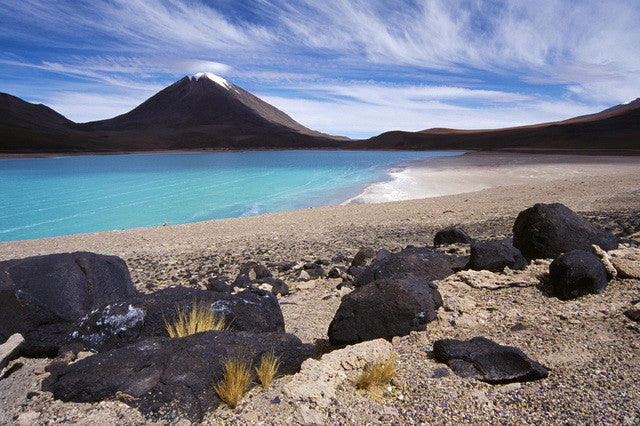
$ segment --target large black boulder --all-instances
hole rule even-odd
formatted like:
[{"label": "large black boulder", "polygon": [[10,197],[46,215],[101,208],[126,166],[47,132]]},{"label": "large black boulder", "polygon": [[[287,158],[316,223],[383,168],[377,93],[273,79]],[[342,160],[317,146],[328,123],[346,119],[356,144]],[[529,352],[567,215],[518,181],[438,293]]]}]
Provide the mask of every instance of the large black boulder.
[{"label": "large black boulder", "polygon": [[447,255],[428,248],[409,247],[397,253],[391,253],[375,261],[356,276],[353,283],[354,287],[360,287],[377,280],[394,280],[412,277],[422,278],[428,281],[440,280],[454,273],[454,269],[456,266],[456,258]]},{"label": "large black boulder", "polygon": [[529,264],[519,250],[506,241],[494,240],[487,241],[475,241],[471,243],[470,252],[470,258],[465,268],[476,270],[486,270],[494,272],[502,272],[506,266],[513,270],[522,270]]},{"label": "large black boulder", "polygon": [[343,297],[340,305],[328,329],[328,336],[332,344],[351,344],[378,338],[390,339],[394,336],[408,335],[411,331],[425,330],[427,323],[436,319],[436,309],[442,305],[442,298],[435,285],[423,279],[412,277],[407,279],[397,280],[379,280],[358,288]]},{"label": "large black boulder", "polygon": [[456,374],[462,377],[471,377],[491,383],[501,383],[530,381],[544,378],[548,376],[548,371],[538,363],[530,359],[519,349],[509,346],[503,346],[483,337],[475,337],[466,341],[447,339],[438,340],[434,342],[434,357],[440,362],[447,363]]},{"label": "large black boulder", "polygon": [[586,294],[603,292],[608,284],[607,274],[606,269],[599,257],[591,253],[580,250],[574,250],[560,256],[552,262],[549,269],[550,275],[550,286],[551,294],[563,300],[573,299]]},{"label": "large black boulder", "polygon": [[87,350],[104,351],[123,346],[145,338],[161,336],[168,336],[165,326],[165,319],[170,322],[176,315],[176,310],[188,311],[195,302],[201,305],[210,307],[216,314],[223,315],[234,331],[271,332],[284,332],[284,319],[277,298],[269,292],[253,288],[234,294],[179,287],[166,289],[120,302],[106,304],[93,310],[83,317],[77,320],[69,333],[68,343],[82,343]]},{"label": "large black boulder", "polygon": [[513,228],[513,245],[529,260],[540,258],[555,258],[561,254],[573,250],[583,250],[588,251],[593,244],[597,245],[607,252],[618,247],[618,238],[610,232],[599,226],[579,216],[567,207],[559,203],[549,204],[540,203],[519,213]]},{"label": "large black boulder", "polygon": [[434,246],[446,245],[459,243],[464,244],[470,244],[472,240],[467,233],[463,230],[459,228],[451,227],[447,227],[437,232],[434,237]]},{"label": "large black boulder", "polygon": [[0,341],[4,341],[14,333],[21,333],[26,340],[21,353],[32,356],[50,356],[56,354],[60,345],[64,343],[72,323],[96,307],[104,304],[128,299],[138,294],[132,283],[126,263],[118,257],[85,252],[75,252],[16,259],[0,262]]},{"label": "large black boulder", "polygon": [[194,422],[200,421],[206,412],[218,406],[220,402],[213,386],[223,378],[223,362],[230,357],[239,357],[257,366],[262,356],[271,351],[280,358],[279,374],[292,374],[298,371],[302,362],[316,353],[313,345],[304,344],[294,335],[282,333],[263,333],[210,331],[181,338],[160,337],[143,340],[121,348],[93,355],[73,364],[50,369],[52,374],[43,384],[44,389],[52,392],[55,398],[65,401],[92,402],[116,398],[136,407],[151,420],[172,422],[179,418],[186,418]]}]

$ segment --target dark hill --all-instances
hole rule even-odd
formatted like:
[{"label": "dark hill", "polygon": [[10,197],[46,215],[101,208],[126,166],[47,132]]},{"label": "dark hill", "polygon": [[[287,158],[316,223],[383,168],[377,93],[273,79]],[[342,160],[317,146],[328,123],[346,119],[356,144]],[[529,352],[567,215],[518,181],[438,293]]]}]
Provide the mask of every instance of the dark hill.
[{"label": "dark hill", "polygon": [[[251,149],[315,149],[328,148],[339,149],[346,138],[339,138],[313,131],[303,126],[281,111],[242,89],[213,74],[202,73],[191,77],[185,77],[150,98],[129,112],[111,119],[78,124],[68,120],[47,107],[36,105],[11,97],[19,101],[21,109],[0,105],[0,116],[7,117],[4,121],[0,121],[0,152],[48,153],[53,152],[114,152],[190,149],[246,150]],[[55,127],[48,124],[53,121],[53,113],[59,118]],[[38,113],[44,107],[50,114]],[[4,114],[5,109],[16,113]]]},{"label": "dark hill", "polygon": [[438,128],[415,132],[391,131],[364,141],[355,141],[349,145],[351,149],[384,150],[485,150],[560,151],[589,153],[587,152],[624,151],[640,155],[640,98],[632,102],[616,106],[595,114],[578,117],[563,121],[526,126],[491,130],[459,130]]}]

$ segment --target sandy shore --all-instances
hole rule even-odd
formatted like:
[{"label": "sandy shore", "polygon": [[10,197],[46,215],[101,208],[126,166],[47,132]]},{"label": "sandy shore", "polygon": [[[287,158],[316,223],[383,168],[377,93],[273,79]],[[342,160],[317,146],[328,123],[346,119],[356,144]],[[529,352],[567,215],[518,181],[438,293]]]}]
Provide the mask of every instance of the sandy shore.
[{"label": "sandy shore", "polygon": [[[445,280],[437,283],[446,305],[426,331],[392,339],[398,355],[398,376],[385,397],[373,398],[346,384],[338,389],[336,401],[326,408],[287,399],[282,392],[290,377],[279,378],[270,389],[253,388],[237,410],[222,408],[205,415],[204,424],[303,424],[311,420],[326,424],[515,424],[582,424],[586,423],[633,424],[640,422],[640,351],[640,327],[622,314],[640,295],[640,279],[612,280],[605,293],[566,302],[550,297],[535,286],[488,290]],[[352,204],[180,225],[74,235],[54,238],[0,243],[0,260],[47,253],[85,250],[121,256],[128,263],[135,286],[143,293],[175,285],[203,288],[211,275],[235,278],[240,264],[251,259],[264,263],[288,261],[302,263],[341,255],[349,259],[363,246],[396,250],[409,245],[431,245],[435,231],[449,225],[461,225],[474,239],[509,237],[516,214],[537,202],[560,202],[622,236],[640,241],[640,158],[474,153],[456,157],[440,158],[399,171],[414,182],[405,192],[414,196],[440,190],[459,194],[375,204]],[[119,401],[92,403],[62,403],[40,389],[48,360],[19,358],[20,368],[0,382],[0,423],[46,424],[57,423],[143,424],[147,421],[134,409]],[[516,346],[551,370],[549,379],[523,384],[493,385],[449,374],[443,377],[435,373],[444,368],[429,354],[437,338],[469,339],[480,334],[499,343]],[[290,286],[293,294],[279,298],[287,329],[309,344],[326,339],[328,326],[340,303],[339,279],[324,278],[302,283],[292,274],[272,270]]]},{"label": "sandy shore", "polygon": [[375,203],[425,198],[479,191],[484,189],[514,185],[520,185],[534,182],[541,184],[560,179],[579,179],[596,175],[601,176],[614,175],[624,168],[631,173],[640,171],[640,157],[602,156],[578,156],[551,154],[508,154],[475,152],[455,157],[439,157],[411,162],[408,166],[388,172],[390,180],[371,185],[361,194],[348,200],[345,204]]}]

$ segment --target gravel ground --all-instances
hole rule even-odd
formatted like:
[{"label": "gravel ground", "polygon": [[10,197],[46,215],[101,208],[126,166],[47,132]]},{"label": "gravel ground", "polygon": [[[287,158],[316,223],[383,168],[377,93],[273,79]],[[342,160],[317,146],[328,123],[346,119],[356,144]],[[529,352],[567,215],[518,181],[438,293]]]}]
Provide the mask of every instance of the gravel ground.
[{"label": "gravel ground", "polygon": [[[204,424],[278,424],[289,423],[376,424],[454,424],[477,423],[504,424],[640,424],[640,327],[622,313],[635,301],[640,300],[640,280],[612,280],[604,293],[566,302],[547,296],[539,286],[487,290],[447,281],[438,283],[446,305],[426,330],[392,340],[399,357],[397,377],[381,396],[358,391],[347,381],[339,388],[337,397],[327,409],[292,400],[281,392],[289,377],[278,378],[270,389],[253,388],[235,411],[222,407],[206,416]],[[605,175],[572,178],[569,174],[543,184],[500,186],[473,193],[385,204],[339,206],[185,225],[81,235],[31,241],[0,243],[0,259],[74,250],[86,250],[119,255],[127,261],[135,284],[143,293],[174,285],[204,288],[210,276],[235,277],[241,263],[250,260],[297,263],[328,259],[327,271],[334,266],[346,266],[361,246],[398,250],[406,246],[430,244],[436,231],[447,225],[460,225],[474,238],[509,237],[517,212],[537,202],[559,201],[632,242],[640,242],[640,172],[624,167]],[[0,381],[0,424],[54,424],[58,423],[143,424],[147,422],[137,411],[118,401],[84,404],[58,402],[40,388],[49,360],[18,358]],[[433,342],[440,338],[469,338],[482,335],[502,344],[517,346],[551,371],[547,379],[522,384],[492,385],[472,379],[461,379],[431,357]],[[279,297],[288,331],[306,341],[326,348],[327,329],[344,293],[336,288],[342,279],[322,279],[303,283],[292,273],[269,268],[289,285],[293,294]]]}]

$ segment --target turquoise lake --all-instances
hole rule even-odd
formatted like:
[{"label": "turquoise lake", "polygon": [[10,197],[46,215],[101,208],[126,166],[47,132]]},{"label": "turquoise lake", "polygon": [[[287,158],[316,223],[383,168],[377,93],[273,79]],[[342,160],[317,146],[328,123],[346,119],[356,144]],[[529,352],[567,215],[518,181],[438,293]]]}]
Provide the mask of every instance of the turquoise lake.
[{"label": "turquoise lake", "polygon": [[137,155],[112,155],[0,160],[0,241],[20,240],[108,230],[187,223],[211,219],[247,216],[264,213],[339,204],[360,193],[370,184],[388,179],[385,171],[413,160],[460,153],[431,152],[273,151],[265,152],[141,154]]}]

